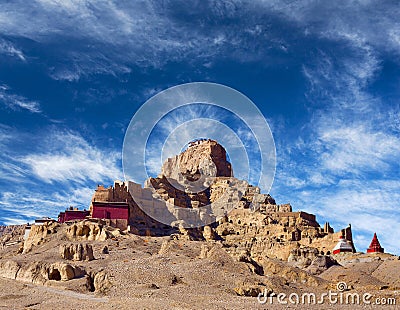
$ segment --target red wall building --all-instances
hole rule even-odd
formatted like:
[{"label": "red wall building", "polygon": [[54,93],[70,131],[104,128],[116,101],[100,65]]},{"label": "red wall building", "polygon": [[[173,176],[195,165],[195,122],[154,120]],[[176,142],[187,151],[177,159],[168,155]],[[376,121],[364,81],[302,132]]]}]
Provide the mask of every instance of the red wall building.
[{"label": "red wall building", "polygon": [[58,216],[58,221],[59,223],[63,223],[67,221],[79,220],[83,220],[84,219],[91,214],[90,213],[90,212],[86,210],[82,210],[74,209],[72,207],[69,209],[65,210],[65,212],[60,212],[60,214]]},{"label": "red wall building", "polygon": [[92,204],[92,218],[107,219],[123,219],[128,221],[129,215],[129,207],[127,203],[125,202],[97,202],[93,201]]}]

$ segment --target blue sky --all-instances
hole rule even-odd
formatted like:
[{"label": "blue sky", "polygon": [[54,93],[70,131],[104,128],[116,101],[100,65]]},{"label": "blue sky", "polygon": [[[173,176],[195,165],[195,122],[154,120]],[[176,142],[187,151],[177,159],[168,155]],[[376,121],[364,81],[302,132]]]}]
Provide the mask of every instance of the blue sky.
[{"label": "blue sky", "polygon": [[330,221],[336,230],[352,222],[356,248],[365,251],[375,231],[386,250],[400,254],[398,239],[400,232],[400,186],[399,173],[400,151],[400,34],[400,5],[395,1],[349,1],[340,3],[320,1],[136,1],[128,4],[117,1],[1,1],[0,9],[0,224],[22,223],[44,215],[56,216],[59,211],[71,205],[87,208],[92,193],[97,184],[111,184],[114,179],[122,179],[121,152],[125,131],[138,108],[153,95],[169,87],[187,82],[206,81],[224,84],[240,91],[252,100],[268,120],[276,143],[277,169],[271,193],[279,203],[291,202],[294,208],[316,213],[319,222]]}]

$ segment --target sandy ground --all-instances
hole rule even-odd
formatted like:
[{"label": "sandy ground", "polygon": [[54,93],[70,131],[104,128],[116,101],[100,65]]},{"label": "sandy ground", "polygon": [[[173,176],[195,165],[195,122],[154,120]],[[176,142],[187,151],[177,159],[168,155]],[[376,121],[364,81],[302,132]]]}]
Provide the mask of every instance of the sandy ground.
[{"label": "sandy ground", "polygon": [[[400,304],[400,293],[394,289],[399,283],[400,274],[399,261],[394,259],[386,261],[368,258],[361,262],[349,263],[347,267],[340,266],[329,269],[320,276],[324,284],[320,286],[308,286],[302,283],[289,281],[281,274],[272,275],[266,270],[267,275],[260,276],[252,272],[248,264],[234,260],[223,250],[210,257],[205,258],[201,256],[201,248],[204,242],[194,241],[169,241],[169,237],[143,237],[127,235],[114,240],[98,241],[91,241],[94,251],[95,260],[88,262],[72,262],[88,270],[106,270],[113,285],[106,293],[102,294],[81,290],[82,278],[68,281],[48,281],[45,286],[21,282],[0,277],[0,309],[220,309],[353,309],[356,305],[332,304],[327,303],[314,305],[279,305],[276,297],[267,300],[267,304],[260,304],[256,297],[237,296],[234,289],[244,283],[261,283],[273,288],[274,293],[298,293],[315,293],[317,297],[326,292],[340,279],[353,286],[349,292],[361,294],[368,291],[375,297],[396,298]],[[8,248],[0,253],[2,259],[12,259],[20,262],[39,261],[53,262],[62,260],[58,253],[59,239],[53,238],[42,245],[35,247],[31,253],[16,255],[17,246]],[[355,308],[368,309],[400,309],[400,306],[359,305]],[[102,248],[108,246],[109,254],[102,254]],[[168,241],[169,247],[161,251],[162,244]]]}]

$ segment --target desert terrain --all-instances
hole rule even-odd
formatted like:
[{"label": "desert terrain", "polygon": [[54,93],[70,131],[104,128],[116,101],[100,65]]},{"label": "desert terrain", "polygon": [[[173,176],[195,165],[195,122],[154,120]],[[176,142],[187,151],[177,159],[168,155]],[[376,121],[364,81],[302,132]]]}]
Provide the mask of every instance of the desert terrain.
[{"label": "desert terrain", "polygon": [[[98,186],[93,195],[89,215],[82,219],[64,220],[44,219],[29,228],[25,225],[0,227],[0,308],[9,309],[262,309],[298,308],[311,309],[362,308],[371,309],[379,306],[394,310],[400,301],[400,261],[398,256],[380,252],[370,253],[356,252],[353,242],[351,226],[336,231],[326,222],[322,227],[313,214],[293,210],[290,204],[277,204],[269,194],[260,194],[260,189],[234,177],[224,149],[215,141],[206,140],[167,160],[160,175],[147,181],[148,189],[134,183],[117,181],[111,187]],[[177,180],[185,175],[183,185],[188,186],[187,180],[196,180],[204,174],[209,185],[208,189],[195,193],[191,190],[174,188],[169,180]],[[126,218],[96,218],[97,208],[126,211]],[[138,205],[138,200],[146,206],[161,206],[161,211],[156,208],[151,218]],[[215,222],[192,228],[187,221],[197,222],[210,219]],[[173,220],[169,225],[154,220],[161,214]],[[64,215],[81,211],[65,210]],[[338,240],[346,246],[337,248]],[[213,183],[206,178],[214,176]],[[154,191],[149,195],[150,184]],[[191,211],[181,214],[182,209]]]}]

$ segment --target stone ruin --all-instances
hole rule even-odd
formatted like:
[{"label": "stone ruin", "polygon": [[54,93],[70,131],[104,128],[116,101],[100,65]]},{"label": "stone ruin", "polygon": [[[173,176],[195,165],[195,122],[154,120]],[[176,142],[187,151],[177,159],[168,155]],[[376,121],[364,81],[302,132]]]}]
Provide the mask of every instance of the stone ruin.
[{"label": "stone ruin", "polygon": [[329,254],[341,235],[352,244],[351,226],[336,233],[327,222],[322,228],[317,221],[315,215],[300,211],[293,211],[291,204],[277,204],[269,194],[262,194],[259,187],[254,186],[243,180],[234,178],[231,164],[227,161],[225,149],[214,140],[200,140],[191,143],[184,152],[166,160],[162,167],[160,175],[146,180],[144,186],[131,181],[125,182],[115,181],[114,185],[107,188],[99,185],[92,198],[92,202],[126,202],[129,206],[129,231],[136,234],[152,236],[173,235],[177,238],[187,238],[193,240],[221,240],[229,253],[235,256],[246,254],[256,258],[264,256],[292,262],[303,267],[309,265],[312,259],[321,254]]}]

